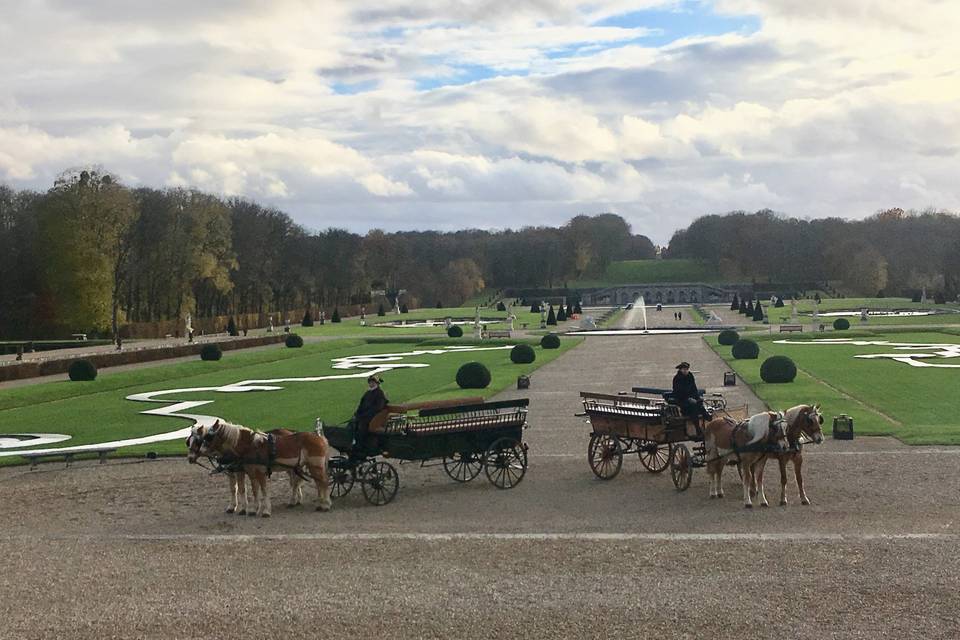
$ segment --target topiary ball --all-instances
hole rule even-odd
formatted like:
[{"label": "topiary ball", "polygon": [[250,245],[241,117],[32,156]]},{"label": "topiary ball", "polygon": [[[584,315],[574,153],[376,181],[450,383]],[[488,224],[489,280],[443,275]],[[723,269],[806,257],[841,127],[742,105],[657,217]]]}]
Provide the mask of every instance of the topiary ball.
[{"label": "topiary ball", "polygon": [[463,331],[461,327],[456,325],[451,325],[447,330],[447,335],[452,338],[458,338],[462,337]]},{"label": "topiary ball", "polygon": [[540,344],[542,348],[547,349],[556,349],[560,347],[560,337],[553,333],[547,335],[542,338]]},{"label": "topiary ball", "polygon": [[732,346],[732,354],[735,359],[754,359],[758,358],[759,352],[759,346],[753,340],[747,339],[740,339]]},{"label": "topiary ball", "polygon": [[97,368],[91,361],[84,359],[80,359],[71,363],[68,369],[68,373],[70,381],[94,381],[97,375]]},{"label": "topiary ball", "polygon": [[536,356],[532,346],[525,344],[518,344],[511,349],[510,358],[513,363],[520,364],[526,364],[534,362]]},{"label": "topiary ball", "polygon": [[459,368],[456,375],[456,381],[459,387],[464,389],[471,388],[485,388],[490,384],[491,376],[489,369],[481,363],[477,362],[468,362]]},{"label": "topiary ball", "polygon": [[795,364],[789,357],[778,355],[766,359],[762,364],[760,368],[760,375],[763,381],[769,383],[788,383],[793,381],[797,374],[797,369]]},{"label": "topiary ball", "polygon": [[216,361],[220,360],[222,356],[222,352],[219,345],[210,343],[212,344],[205,344],[202,348],[200,354],[202,360],[209,361]]},{"label": "topiary ball", "polygon": [[833,322],[833,326],[835,330],[847,330],[850,326],[850,322],[845,318],[838,318]]},{"label": "topiary ball", "polygon": [[740,338],[738,332],[730,329],[721,331],[718,335],[718,343],[721,345],[730,346],[735,344]]},{"label": "topiary ball", "polygon": [[299,348],[303,346],[304,342],[301,336],[297,334],[288,334],[285,339],[285,343],[288,348]]}]

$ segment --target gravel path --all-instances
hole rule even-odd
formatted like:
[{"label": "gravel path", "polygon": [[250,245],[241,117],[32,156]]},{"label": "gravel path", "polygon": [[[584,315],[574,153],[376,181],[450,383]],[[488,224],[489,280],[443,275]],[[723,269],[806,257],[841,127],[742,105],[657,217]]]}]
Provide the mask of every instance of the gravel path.
[{"label": "gravel path", "polygon": [[[533,374],[530,391],[503,393],[501,398],[530,396],[530,469],[524,481],[512,491],[497,491],[481,477],[469,485],[455,485],[437,468],[400,467],[401,489],[395,502],[383,508],[367,507],[359,495],[350,494],[325,515],[306,508],[285,509],[286,481],[279,473],[273,480],[274,518],[264,519],[224,515],[226,482],[180,460],[79,463],[67,471],[58,464],[0,470],[0,496],[7,518],[0,536],[5,578],[0,583],[0,638],[82,638],[337,637],[375,634],[382,637],[648,637],[685,638],[749,636],[796,638],[954,638],[960,636],[960,597],[958,448],[909,448],[883,437],[809,447],[805,467],[811,507],[800,507],[790,483],[790,506],[747,511],[740,504],[735,472],[728,473],[726,500],[708,500],[705,474],[698,469],[689,492],[677,493],[668,476],[642,472],[636,460],[626,460],[620,476],[606,483],[594,479],[585,461],[589,427],[572,414],[580,412],[578,390],[614,392],[636,385],[667,386],[677,360],[690,360],[701,385],[718,390],[725,366],[696,335],[626,338],[593,338]],[[731,404],[747,403],[754,412],[763,406],[746,387],[723,389]],[[774,505],[778,496],[777,471],[770,467],[767,495]]]}]

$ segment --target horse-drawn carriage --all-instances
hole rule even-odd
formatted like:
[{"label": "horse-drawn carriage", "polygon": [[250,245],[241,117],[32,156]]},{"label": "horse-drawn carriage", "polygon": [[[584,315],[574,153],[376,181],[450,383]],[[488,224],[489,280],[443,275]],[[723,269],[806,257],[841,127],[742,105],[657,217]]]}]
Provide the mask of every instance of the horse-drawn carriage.
[{"label": "horse-drawn carriage", "polygon": [[527,446],[522,439],[529,400],[523,399],[484,403],[482,398],[462,399],[388,406],[371,421],[367,437],[358,443],[355,423],[333,426],[318,425],[318,429],[341,454],[331,458],[329,474],[333,498],[344,496],[359,482],[363,495],[370,504],[385,505],[394,498],[399,488],[399,478],[396,467],[385,459],[397,460],[400,464],[417,461],[422,466],[441,465],[452,480],[463,483],[471,481],[484,471],[489,481],[499,489],[510,489],[521,482],[527,469]]},{"label": "horse-drawn carriage", "polygon": [[[685,491],[690,485],[694,468],[705,466],[704,432],[698,418],[685,416],[678,405],[671,403],[673,393],[669,390],[634,386],[632,395],[624,393],[614,395],[585,392],[580,393],[583,404],[586,420],[592,427],[588,448],[588,460],[591,470],[599,479],[610,480],[621,471],[624,455],[637,454],[642,465],[652,473],[660,473],[670,468],[673,482],[678,490]],[[704,404],[711,413],[728,415],[735,419],[746,419],[747,407],[728,408],[722,394],[712,394],[704,397]]]}]

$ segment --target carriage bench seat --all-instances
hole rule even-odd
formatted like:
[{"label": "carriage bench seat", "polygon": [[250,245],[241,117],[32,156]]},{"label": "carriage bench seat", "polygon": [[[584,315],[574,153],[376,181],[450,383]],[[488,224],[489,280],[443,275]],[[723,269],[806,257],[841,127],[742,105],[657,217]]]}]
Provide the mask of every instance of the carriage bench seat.
[{"label": "carriage bench seat", "polygon": [[40,461],[49,458],[63,458],[67,468],[73,461],[75,456],[80,455],[94,453],[98,454],[99,464],[105,464],[109,453],[115,452],[117,448],[112,448],[102,448],[68,452],[49,453],[41,452],[20,454],[21,457],[30,461],[30,470],[35,469]]},{"label": "carriage bench seat", "polygon": [[783,333],[784,332],[802,332],[803,330],[802,325],[780,325],[779,332]]},{"label": "carriage bench seat", "polygon": [[487,338],[510,338],[512,333],[508,330],[491,330],[486,333]]}]

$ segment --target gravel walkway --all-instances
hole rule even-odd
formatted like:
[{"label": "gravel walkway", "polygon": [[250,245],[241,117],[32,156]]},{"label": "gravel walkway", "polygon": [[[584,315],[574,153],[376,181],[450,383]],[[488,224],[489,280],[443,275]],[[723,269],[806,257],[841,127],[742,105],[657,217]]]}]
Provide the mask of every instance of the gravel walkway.
[{"label": "gravel walkway", "polygon": [[[323,515],[307,508],[285,509],[286,481],[279,473],[273,480],[274,518],[264,519],[224,515],[226,482],[180,460],[79,463],[67,471],[58,464],[0,470],[0,494],[7,518],[0,536],[5,578],[0,583],[0,638],[74,638],[345,637],[446,637],[466,634],[497,638],[638,637],[948,638],[960,636],[960,597],[958,448],[909,448],[883,437],[809,447],[805,467],[811,507],[800,507],[791,481],[788,506],[747,511],[740,504],[735,472],[728,473],[726,500],[708,500],[705,473],[696,470],[690,491],[677,493],[668,476],[643,473],[635,460],[627,460],[620,475],[607,483],[594,479],[585,461],[589,427],[572,414],[580,412],[578,390],[614,392],[636,385],[667,386],[677,360],[690,360],[701,386],[719,390],[725,366],[696,335],[621,338],[592,338],[534,373],[529,392],[506,391],[501,397],[530,396],[530,469],[524,481],[512,491],[497,491],[481,477],[469,485],[455,485],[437,468],[400,467],[401,490],[394,504],[374,509],[352,493]],[[731,403],[746,403],[756,412],[763,404],[740,384],[723,390]],[[768,498],[777,503],[776,469],[768,468]]]}]

